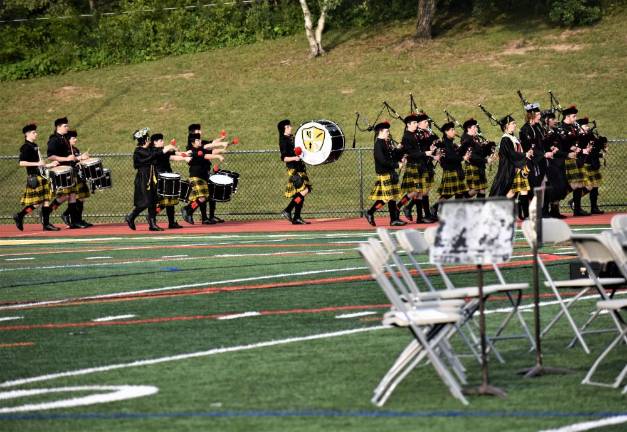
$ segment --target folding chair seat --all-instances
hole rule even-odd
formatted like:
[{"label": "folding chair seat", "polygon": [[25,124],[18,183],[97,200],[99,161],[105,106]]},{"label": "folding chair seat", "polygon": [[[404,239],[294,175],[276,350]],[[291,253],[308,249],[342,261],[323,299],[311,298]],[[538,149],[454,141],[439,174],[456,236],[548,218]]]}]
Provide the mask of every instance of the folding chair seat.
[{"label": "folding chair seat", "polygon": [[447,342],[447,338],[456,323],[462,319],[462,312],[458,301],[456,306],[450,303],[441,304],[437,302],[423,302],[407,301],[410,295],[408,289],[402,284],[400,279],[392,280],[390,272],[386,272],[389,267],[388,260],[389,256],[374,239],[370,239],[368,243],[361,243],[358,249],[367,263],[371,273],[390,301],[394,310],[404,316],[406,323],[405,328],[409,330],[412,335],[412,340],[401,353],[381,381],[375,390],[372,402],[379,406],[383,405],[400,382],[424,359],[428,360],[454,397],[467,406],[468,402],[462,393],[460,384],[446,366],[444,359],[450,364],[458,378],[465,382],[465,378],[459,369],[460,364]]},{"label": "folding chair seat", "polygon": [[[500,269],[496,264],[492,264],[491,266],[497,277],[499,283],[491,284],[487,284],[484,288],[484,295],[496,293],[502,293],[507,297],[512,307],[509,312],[499,325],[494,335],[488,336],[488,341],[495,341],[503,339],[526,338],[529,342],[531,348],[535,349],[535,343],[528,326],[521,312],[518,308],[522,299],[522,291],[529,288],[529,284],[525,282],[519,283],[508,283],[505,279]],[[503,335],[504,330],[514,317],[517,318],[523,331],[523,335]],[[437,264],[436,269],[444,281],[447,289],[462,289],[456,288],[446,273],[442,265]],[[424,239],[429,246],[434,244],[437,227],[429,227],[424,232]],[[413,241],[420,235],[419,231],[405,230],[410,231],[407,235],[409,240],[412,244],[419,245]],[[498,360],[503,361],[496,351]],[[466,288],[479,289],[476,287],[468,287]],[[515,292],[515,297],[511,294]]]},{"label": "folding chair seat", "polygon": [[[618,330],[618,334],[598,357],[595,361],[582,381],[582,384],[588,384],[614,388],[618,388],[627,375],[627,362],[613,382],[609,384],[595,381],[592,381],[592,376],[594,375],[601,363],[613,349],[627,337],[627,327],[624,318],[617,323]],[[618,315],[622,309],[627,316],[627,299],[614,299],[612,300],[604,300],[597,302],[597,307],[599,311],[604,310],[612,314]],[[627,390],[627,385],[623,392],[624,394]]]},{"label": "folding chair seat", "polygon": [[[538,256],[538,264],[544,277],[544,285],[552,291],[558,303],[560,309],[541,332],[542,338],[552,329],[562,316],[565,316],[569,324],[575,335],[576,340],[580,343],[585,352],[589,354],[590,350],[569,310],[575,303],[578,300],[595,287],[595,281],[591,278],[583,278],[563,280],[555,280],[551,275],[542,259],[540,253]],[[543,244],[555,245],[570,242],[572,233],[569,226],[563,220],[548,218],[542,220]],[[523,221],[522,228],[523,235],[531,248],[535,235],[531,221]],[[600,281],[604,286],[617,286],[625,282],[623,278],[601,278]],[[560,293],[559,289],[581,289],[578,293],[569,300],[565,300]]]},{"label": "folding chair seat", "polygon": [[627,214],[618,214],[613,216],[611,220],[611,227],[613,231],[617,237],[620,243],[623,250],[627,249]]}]

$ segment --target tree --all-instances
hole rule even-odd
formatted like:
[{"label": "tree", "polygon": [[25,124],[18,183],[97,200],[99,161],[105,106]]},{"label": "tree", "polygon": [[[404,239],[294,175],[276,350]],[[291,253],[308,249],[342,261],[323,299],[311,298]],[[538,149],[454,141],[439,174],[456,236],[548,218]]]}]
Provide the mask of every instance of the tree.
[{"label": "tree", "polygon": [[320,11],[316,27],[314,31],[311,11],[307,3],[307,0],[299,0],[303,11],[306,36],[308,40],[310,48],[310,57],[315,57],[325,54],[321,41],[326,21],[327,13],[339,5],[342,0],[318,0]]},{"label": "tree", "polygon": [[418,14],[416,27],[416,31],[413,38],[418,41],[429,40],[432,38],[432,24],[435,13],[436,5],[436,0],[418,0]]}]

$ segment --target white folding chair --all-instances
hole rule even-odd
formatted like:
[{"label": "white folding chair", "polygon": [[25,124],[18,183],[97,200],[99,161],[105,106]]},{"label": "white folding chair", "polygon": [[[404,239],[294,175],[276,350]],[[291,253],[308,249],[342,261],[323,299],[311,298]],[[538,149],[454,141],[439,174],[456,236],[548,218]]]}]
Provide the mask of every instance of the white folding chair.
[{"label": "white folding chair", "polygon": [[617,214],[612,217],[611,222],[611,228],[618,238],[620,243],[623,248],[627,248],[627,214]]},{"label": "white folding chair", "polygon": [[[521,312],[518,308],[522,299],[522,291],[529,288],[529,283],[508,283],[505,279],[498,265],[492,264],[491,266],[497,277],[498,283],[492,284],[487,284],[484,288],[484,293],[489,293],[485,289],[492,290],[490,294],[496,292],[502,293],[506,295],[512,307],[510,311],[501,322],[495,331],[494,335],[488,336],[488,340],[494,342],[503,339],[511,339],[526,338],[533,350],[535,347],[535,341]],[[523,335],[502,335],[505,329],[513,317],[517,317],[523,331]],[[434,245],[437,227],[428,227],[424,233],[424,238],[429,246]],[[443,266],[437,264],[436,268],[444,281],[448,289],[455,289],[455,286],[444,270]],[[410,234],[410,237],[416,237],[421,234],[419,232]],[[478,287],[466,287],[465,289],[478,289]],[[516,299],[511,295],[514,291],[516,294]],[[497,359],[502,360],[496,351]],[[460,290],[465,288],[456,288]]]},{"label": "white folding chair", "polygon": [[428,360],[454,397],[467,406],[468,402],[462,393],[461,387],[437,353],[442,351],[441,343],[447,336],[452,325],[462,318],[459,306],[455,307],[448,305],[441,307],[434,303],[417,303],[406,300],[410,293],[402,286],[392,282],[386,275],[387,260],[385,251],[373,238],[368,243],[361,243],[358,249],[366,261],[372,276],[383,290],[390,301],[394,310],[404,315],[407,329],[412,333],[413,338],[394,363],[375,390],[372,400],[376,405],[381,406],[386,402],[395,388],[417,365],[424,357]]},{"label": "white folding chair", "polygon": [[[575,303],[579,299],[594,288],[595,282],[590,278],[583,278],[563,280],[554,280],[539,253],[538,258],[538,264],[541,270],[545,280],[544,285],[551,289],[558,302],[560,309],[558,312],[541,332],[543,338],[554,326],[562,316],[565,316],[575,335],[576,340],[580,343],[585,352],[589,354],[590,350],[583,337],[569,310]],[[563,220],[548,218],[542,219],[542,240],[544,244],[556,245],[561,243],[570,242],[572,233],[569,226]],[[535,237],[535,233],[531,221],[525,220],[522,225],[522,231],[525,238],[531,247]],[[561,289],[581,289],[573,298],[565,301],[559,291]],[[602,278],[601,283],[606,286],[619,285],[625,282],[623,278]]]},{"label": "white folding chair", "polygon": [[[587,384],[614,388],[618,388],[627,375],[627,362],[612,384],[608,384],[592,380],[592,377],[602,362],[613,349],[627,337],[627,326],[622,318],[619,317],[619,322],[617,323],[618,333],[617,337],[613,339],[603,352],[599,356],[595,361],[582,381],[582,384]],[[627,299],[616,299],[612,300],[604,300],[597,302],[597,308],[601,311],[603,310],[618,316],[621,310],[627,311]]]}]

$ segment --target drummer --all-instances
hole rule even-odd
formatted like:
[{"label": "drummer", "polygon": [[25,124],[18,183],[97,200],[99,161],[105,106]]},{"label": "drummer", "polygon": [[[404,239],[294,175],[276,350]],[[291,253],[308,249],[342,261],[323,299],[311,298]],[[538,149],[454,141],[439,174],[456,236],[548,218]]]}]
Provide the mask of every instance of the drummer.
[{"label": "drummer", "polygon": [[194,224],[193,214],[196,209],[200,208],[202,220],[202,224],[213,224],[218,223],[213,214],[213,218],[208,218],[206,213],[207,207],[207,201],[209,193],[208,185],[209,175],[209,170],[211,166],[210,160],[224,161],[224,157],[219,154],[214,154],[203,146],[200,133],[192,133],[187,137],[192,147],[188,152],[192,159],[189,162],[189,181],[191,190],[189,198],[190,203],[181,210],[182,216],[185,221],[190,224]]},{"label": "drummer", "polygon": [[[76,186],[76,197],[77,223],[85,228],[93,226],[93,225],[83,219],[84,201],[91,196],[90,195],[89,186],[84,172],[80,163],[80,162],[75,166]],[[69,130],[66,135],[66,137],[71,147],[73,154],[81,161],[87,160],[90,156],[88,153],[81,154],[80,150],[76,147],[77,141],[77,130]],[[67,208],[63,214],[62,212],[61,218],[67,226],[71,225],[69,211]]]},{"label": "drummer", "polygon": [[[47,156],[49,160],[59,162],[59,166],[68,166],[74,168],[79,158],[72,152],[69,141],[66,136],[69,130],[67,117],[55,119],[54,124],[55,131],[49,138],[47,145]],[[65,188],[60,188],[56,190],[56,196],[50,205],[52,211],[59,207],[63,202],[68,201],[68,213],[70,216],[69,220],[64,222],[68,223],[69,228],[87,228],[84,224],[79,223],[81,218],[78,212],[78,208],[76,202],[76,197],[77,187],[75,185]]]},{"label": "drummer", "polygon": [[45,231],[58,231],[59,228],[49,223],[49,216],[51,212],[49,204],[52,199],[52,193],[49,181],[45,175],[45,168],[51,168],[56,166],[60,163],[55,161],[46,164],[41,158],[38,146],[35,142],[38,136],[37,127],[33,122],[24,126],[22,130],[25,139],[24,143],[20,149],[19,165],[26,168],[27,178],[27,184],[21,199],[22,210],[14,215],[13,218],[19,231],[23,231],[23,220],[26,215],[31,213],[37,207],[41,205],[42,224]]},{"label": "drummer", "polygon": [[[305,197],[311,190],[311,184],[307,175],[305,165],[300,156],[296,151],[294,144],[294,138],[292,134],[292,126],[289,119],[284,119],[279,122],[277,126],[279,134],[279,143],[281,158],[286,165],[287,169],[287,186],[283,195],[291,200],[287,207],[282,211],[281,215],[293,224],[307,224],[311,223],[302,219],[301,213],[304,203]],[[292,210],[294,210],[294,214],[292,216]]]},{"label": "drummer", "polygon": [[[164,138],[162,133],[156,133],[151,136],[150,140],[152,144],[153,150],[156,154],[156,159],[155,166],[157,174],[166,173],[172,173],[170,161],[185,161],[189,163],[192,158],[185,153],[179,153],[177,147],[172,143],[164,146]],[[178,197],[159,197],[159,201],[156,210],[157,215],[165,208],[168,219],[168,229],[174,229],[184,228],[175,220],[175,207],[178,203]]]}]

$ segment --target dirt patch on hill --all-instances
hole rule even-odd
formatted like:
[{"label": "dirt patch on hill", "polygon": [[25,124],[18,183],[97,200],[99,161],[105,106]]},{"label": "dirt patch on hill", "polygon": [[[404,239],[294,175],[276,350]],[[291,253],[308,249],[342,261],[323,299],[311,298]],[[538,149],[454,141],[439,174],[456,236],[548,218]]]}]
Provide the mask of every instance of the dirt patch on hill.
[{"label": "dirt patch on hill", "polygon": [[184,72],[186,73],[174,74],[164,75],[154,78],[157,79],[173,80],[180,79],[190,80],[194,78],[195,78],[195,74],[192,72]]},{"label": "dirt patch on hill", "polygon": [[578,51],[584,48],[584,46],[580,44],[554,44],[547,47],[549,49],[560,52],[577,51]]},{"label": "dirt patch on hill", "polygon": [[61,99],[65,101],[74,100],[78,99],[83,100],[87,98],[100,98],[104,96],[104,92],[102,90],[95,87],[66,86],[63,86],[53,91],[53,96],[58,99]]},{"label": "dirt patch on hill", "polygon": [[530,51],[537,49],[530,42],[520,39],[509,42],[506,46],[502,54],[509,55],[520,55],[525,54]]}]

